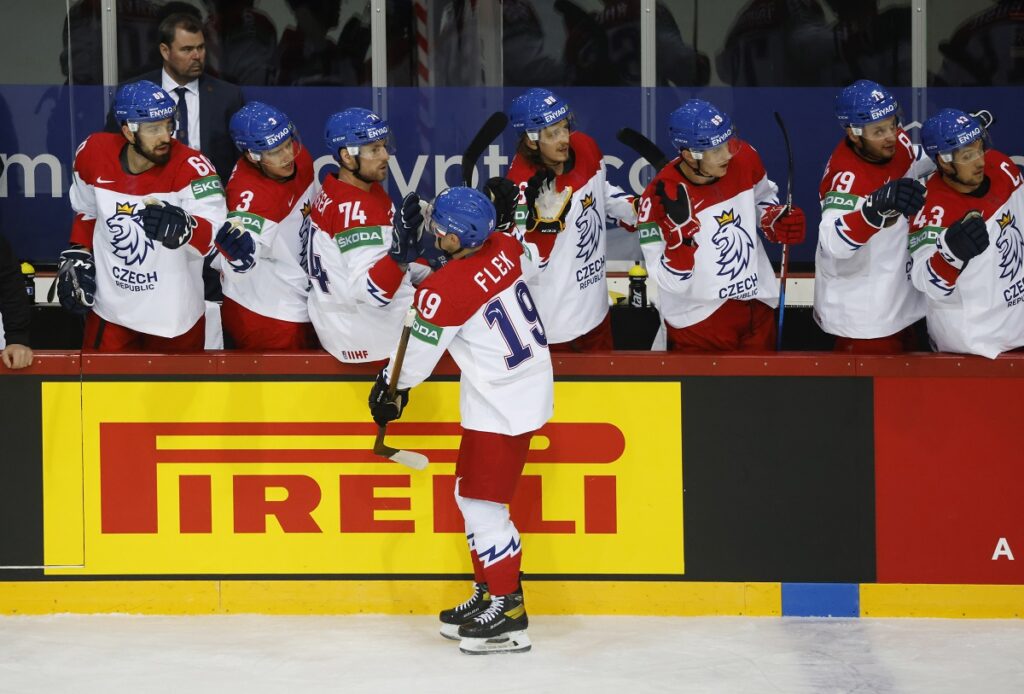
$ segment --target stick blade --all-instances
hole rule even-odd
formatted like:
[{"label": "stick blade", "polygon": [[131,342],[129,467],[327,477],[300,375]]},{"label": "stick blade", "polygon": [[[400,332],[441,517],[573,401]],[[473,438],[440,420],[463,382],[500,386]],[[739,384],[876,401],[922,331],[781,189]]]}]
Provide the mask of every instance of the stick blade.
[{"label": "stick blade", "polygon": [[461,163],[463,181],[466,186],[472,186],[472,179],[476,163],[485,148],[503,132],[508,122],[508,117],[504,112],[498,111],[493,113],[481,127],[463,153]]},{"label": "stick blade", "polygon": [[617,140],[642,156],[650,164],[656,169],[661,170],[667,164],[669,160],[659,147],[653,142],[641,133],[631,128],[626,127],[621,129],[617,134]]},{"label": "stick blade", "polygon": [[422,470],[426,468],[430,461],[425,455],[414,451],[400,450],[396,450],[389,458],[394,461],[414,470]]}]

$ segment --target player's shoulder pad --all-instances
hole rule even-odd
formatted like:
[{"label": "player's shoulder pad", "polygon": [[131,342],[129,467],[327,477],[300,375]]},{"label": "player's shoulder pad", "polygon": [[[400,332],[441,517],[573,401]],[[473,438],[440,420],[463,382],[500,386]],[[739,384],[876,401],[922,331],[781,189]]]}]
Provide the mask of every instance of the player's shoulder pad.
[{"label": "player's shoulder pad", "polygon": [[174,141],[172,148],[171,158],[167,166],[168,170],[173,175],[175,188],[179,190],[189,187],[194,198],[199,199],[218,195],[224,198],[225,192],[223,184],[211,161],[201,152],[181,143]]},{"label": "player's shoulder pad", "polygon": [[89,136],[81,143],[76,151],[73,165],[74,169],[85,182],[92,184],[101,173],[104,166],[114,164],[120,169],[119,157],[121,149],[128,143],[121,133],[98,132]]},{"label": "player's shoulder pad", "polygon": [[507,174],[508,179],[518,185],[527,181],[535,173],[537,169],[518,153],[514,157]]}]

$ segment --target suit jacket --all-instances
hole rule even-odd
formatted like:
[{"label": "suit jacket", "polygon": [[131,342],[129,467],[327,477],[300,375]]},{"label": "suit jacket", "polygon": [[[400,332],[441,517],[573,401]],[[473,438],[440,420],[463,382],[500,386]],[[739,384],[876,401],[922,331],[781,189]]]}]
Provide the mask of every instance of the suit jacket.
[{"label": "suit jacket", "polygon": [[[229,124],[231,116],[244,106],[242,91],[238,86],[221,80],[204,73],[199,79],[200,150],[210,159],[225,186],[239,155],[230,137]],[[139,76],[129,81],[148,80],[160,85],[162,81],[162,68]],[[107,118],[107,131],[117,132],[120,128],[114,119],[112,109]]]}]

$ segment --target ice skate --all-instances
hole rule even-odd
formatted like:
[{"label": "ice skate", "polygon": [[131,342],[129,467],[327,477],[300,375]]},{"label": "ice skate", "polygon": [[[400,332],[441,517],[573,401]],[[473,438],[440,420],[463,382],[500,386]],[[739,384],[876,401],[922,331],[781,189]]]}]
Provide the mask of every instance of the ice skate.
[{"label": "ice skate", "polygon": [[513,593],[502,596],[492,596],[489,607],[458,628],[458,634],[461,638],[460,650],[464,653],[473,655],[480,654],[507,653],[525,652],[530,650],[532,645],[527,635],[528,618],[521,589]]},{"label": "ice skate", "polygon": [[491,598],[486,583],[474,583],[474,592],[469,599],[457,606],[440,612],[439,617],[441,624],[440,634],[444,637],[451,640],[460,640],[459,627],[472,619],[487,609],[491,603]]}]

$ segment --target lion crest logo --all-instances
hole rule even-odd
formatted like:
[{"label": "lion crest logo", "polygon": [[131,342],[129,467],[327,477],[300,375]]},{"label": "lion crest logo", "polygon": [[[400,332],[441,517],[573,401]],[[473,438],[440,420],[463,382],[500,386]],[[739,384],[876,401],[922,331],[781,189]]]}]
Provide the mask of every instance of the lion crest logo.
[{"label": "lion crest logo", "polygon": [[753,254],[754,242],[750,233],[742,227],[742,218],[731,209],[713,218],[718,224],[718,228],[713,234],[711,239],[719,255],[716,262],[719,267],[717,275],[733,280],[745,271],[749,265]]},{"label": "lion crest logo", "polygon": [[1024,236],[1016,223],[1016,218],[1007,210],[997,221],[1000,228],[1000,232],[995,244],[1000,253],[999,265],[1001,269],[1000,278],[1008,278],[1013,282],[1019,273],[1024,262]]},{"label": "lion crest logo", "polygon": [[111,240],[114,255],[128,265],[141,265],[145,260],[149,251],[154,248],[154,242],[145,235],[141,221],[141,214],[135,211],[135,205],[128,203],[117,203],[115,214],[106,219],[106,225],[113,233]]},{"label": "lion crest logo", "polygon": [[579,232],[579,237],[576,244],[578,249],[577,257],[588,263],[597,251],[603,222],[597,211],[593,194],[587,194],[582,200],[582,210],[576,221],[576,226]]}]

